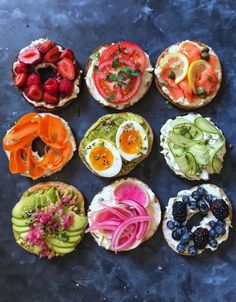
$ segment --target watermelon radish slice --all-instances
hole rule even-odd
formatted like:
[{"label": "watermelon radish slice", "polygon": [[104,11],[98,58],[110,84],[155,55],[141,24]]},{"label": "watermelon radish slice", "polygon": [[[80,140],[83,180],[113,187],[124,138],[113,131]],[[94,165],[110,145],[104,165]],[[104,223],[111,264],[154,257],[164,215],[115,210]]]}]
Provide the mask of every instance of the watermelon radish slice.
[{"label": "watermelon radish slice", "polygon": [[27,64],[32,64],[37,62],[40,61],[41,57],[40,53],[38,49],[39,48],[33,47],[29,47],[20,54],[18,58],[20,62]]},{"label": "watermelon radish slice", "polygon": [[149,202],[149,199],[147,193],[138,185],[130,182],[126,182],[121,184],[115,189],[114,194],[119,200],[131,200],[136,202],[146,208]]}]

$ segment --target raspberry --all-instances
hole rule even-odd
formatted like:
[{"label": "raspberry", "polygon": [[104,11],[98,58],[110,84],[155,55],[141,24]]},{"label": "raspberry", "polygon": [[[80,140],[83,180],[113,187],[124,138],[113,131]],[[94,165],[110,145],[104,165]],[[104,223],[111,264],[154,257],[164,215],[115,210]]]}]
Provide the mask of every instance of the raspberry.
[{"label": "raspberry", "polygon": [[70,95],[73,91],[73,82],[70,81],[70,80],[63,78],[65,79],[61,79],[60,82],[60,93],[67,95]]},{"label": "raspberry", "polygon": [[33,73],[29,75],[27,82],[27,86],[37,85],[38,83],[38,86],[41,82],[40,76],[38,74],[34,73]]},{"label": "raspberry", "polygon": [[59,88],[59,83],[56,78],[50,78],[45,82],[44,86],[45,90],[46,91],[50,94],[54,95],[58,94]]},{"label": "raspberry", "polygon": [[224,200],[222,199],[216,199],[210,203],[210,208],[213,214],[217,219],[222,220],[226,218],[229,214],[229,210],[228,206]]},{"label": "raspberry", "polygon": [[206,246],[208,242],[209,238],[209,234],[208,229],[200,227],[193,232],[193,236],[194,246],[198,249],[204,249]]},{"label": "raspberry", "polygon": [[46,41],[42,43],[39,47],[39,51],[44,54],[46,54],[51,48],[55,46],[55,43],[54,42],[50,40],[46,40]]},{"label": "raspberry", "polygon": [[180,223],[185,221],[187,216],[187,208],[185,203],[180,201],[176,201],[173,205],[172,214],[174,218],[176,221],[180,222]]}]

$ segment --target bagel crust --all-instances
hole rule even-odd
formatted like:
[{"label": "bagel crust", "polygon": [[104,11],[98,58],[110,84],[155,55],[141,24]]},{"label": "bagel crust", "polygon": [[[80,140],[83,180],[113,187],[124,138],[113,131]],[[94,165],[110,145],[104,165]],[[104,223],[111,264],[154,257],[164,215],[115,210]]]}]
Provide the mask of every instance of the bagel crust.
[{"label": "bagel crust", "polygon": [[147,53],[145,51],[145,54],[147,58],[147,66],[145,71],[142,76],[142,82],[140,87],[136,95],[126,102],[119,104],[115,104],[106,100],[98,92],[93,80],[92,75],[97,59],[90,59],[92,58],[96,58],[96,56],[100,56],[104,50],[114,44],[106,44],[104,45],[99,47],[95,50],[94,50],[86,64],[86,76],[85,78],[87,87],[90,94],[95,100],[103,106],[111,107],[120,110],[127,108],[133,105],[138,102],[141,98],[143,98],[146,93],[150,87],[152,82],[153,76],[153,68],[151,64],[150,59]]},{"label": "bagel crust", "polygon": [[[182,201],[182,196],[188,196],[192,200],[191,196],[192,192],[196,191],[200,187],[205,189],[210,194],[215,198],[223,199],[228,206],[229,212],[228,216],[224,219],[225,223],[225,229],[226,231],[224,235],[217,237],[217,241],[218,243],[217,247],[213,247],[208,243],[204,249],[199,249],[197,254],[201,254],[205,249],[209,249],[212,251],[218,250],[217,249],[220,244],[228,239],[229,231],[230,226],[231,228],[232,216],[232,206],[230,201],[222,189],[212,184],[204,184],[199,186],[196,186],[188,190],[185,190],[178,192],[177,196],[170,198],[164,214],[162,228],[165,240],[171,249],[178,253],[177,246],[180,242],[173,239],[172,236],[172,230],[167,227],[167,222],[174,219],[172,214],[172,210],[174,202],[178,201]],[[204,216],[200,223],[200,225],[192,227],[191,232],[194,232],[199,226],[208,229],[208,232],[211,228],[209,222],[213,220],[217,222],[217,218],[214,216],[209,207],[209,210],[206,216]],[[188,205],[187,208],[187,217],[182,225],[185,226],[190,218],[194,216],[194,215],[200,211],[197,209],[192,210]],[[186,250],[180,255],[190,256],[189,252]]]},{"label": "bagel crust", "polygon": [[[165,50],[164,50],[158,58],[155,67],[155,72],[154,70],[155,78],[155,83],[157,88],[160,93],[167,101],[176,106],[182,109],[188,110],[197,109],[203,107],[207,105],[214,99],[218,92],[220,88],[222,80],[222,71],[219,58],[218,57],[212,48],[202,42],[194,40],[188,41],[190,40],[188,40],[180,42],[177,42],[177,43],[170,46]],[[162,84],[162,82],[160,78],[160,62],[161,60],[167,53],[172,52],[176,52],[178,48],[181,44],[187,41],[193,43],[197,46],[198,46],[200,50],[204,47],[208,47],[209,49],[209,53],[217,57],[218,63],[217,70],[216,68],[218,79],[218,84],[215,91],[212,95],[205,98],[204,99],[199,97],[199,100],[191,103],[186,98],[182,98],[177,100],[174,100],[168,92],[168,90],[166,86]]]},{"label": "bagel crust", "polygon": [[[73,206],[74,211],[81,216],[85,216],[84,202],[84,198],[82,194],[78,189],[71,185],[66,184],[66,183],[55,181],[51,181],[47,182],[42,182],[35,185],[31,187],[25,192],[24,193],[22,197],[25,195],[30,195],[41,190],[47,190],[53,188],[57,189],[62,195],[67,194],[65,193],[69,191],[74,193],[76,202]],[[21,236],[22,235],[14,230],[13,231],[13,235],[18,245],[19,244],[25,250],[38,256],[40,256],[40,250],[38,246],[36,245],[31,245]],[[49,257],[62,256],[65,254],[54,253]]]},{"label": "bagel crust", "polygon": [[[161,221],[161,210],[160,206],[159,201],[148,185],[138,179],[131,177],[120,179],[113,182],[109,185],[105,187],[98,193],[94,196],[91,202],[90,206],[88,210],[88,220],[90,227],[92,222],[91,218],[94,212],[103,209],[103,207],[101,204],[101,200],[108,206],[116,205],[114,192],[117,187],[123,183],[128,182],[136,184],[142,188],[145,191],[149,198],[149,202],[146,210],[149,215],[153,217],[153,220],[151,221],[143,239],[138,241],[133,245],[129,248],[118,252],[128,251],[136,248],[142,243],[147,240],[151,238],[156,231]],[[114,251],[111,244],[111,240],[100,231],[94,231],[90,233],[94,238],[98,245],[110,251]]]}]

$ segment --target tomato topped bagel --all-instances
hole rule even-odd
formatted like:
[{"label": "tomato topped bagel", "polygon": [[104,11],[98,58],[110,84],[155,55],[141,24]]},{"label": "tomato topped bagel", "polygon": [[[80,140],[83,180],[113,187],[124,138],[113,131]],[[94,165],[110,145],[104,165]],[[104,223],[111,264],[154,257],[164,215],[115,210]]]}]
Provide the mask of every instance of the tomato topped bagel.
[{"label": "tomato topped bagel", "polygon": [[[15,174],[20,173],[25,176],[31,177],[33,179],[48,176],[61,170],[72,157],[76,148],[76,144],[72,133],[67,123],[61,118],[52,114],[46,113],[36,114],[38,113],[28,113],[19,119],[19,121],[8,131],[3,139],[3,147],[9,159],[9,168],[11,173]],[[36,138],[40,138],[44,145],[44,155],[40,156],[38,151],[33,150],[32,144]]]},{"label": "tomato topped bagel", "polygon": [[152,73],[153,69],[149,57],[140,46],[132,42],[119,42],[102,46],[93,52],[87,63],[87,68],[86,83],[90,93],[100,104],[118,109],[122,109],[131,106],[142,98],[149,88],[151,84],[153,75]]},{"label": "tomato topped bagel", "polygon": [[168,101],[177,106],[184,109],[194,109],[202,107],[211,102],[219,90],[222,78],[222,73],[219,59],[213,49],[201,42],[197,41],[191,41],[187,40],[168,47],[158,58],[155,68],[155,80],[157,88],[160,92]]}]

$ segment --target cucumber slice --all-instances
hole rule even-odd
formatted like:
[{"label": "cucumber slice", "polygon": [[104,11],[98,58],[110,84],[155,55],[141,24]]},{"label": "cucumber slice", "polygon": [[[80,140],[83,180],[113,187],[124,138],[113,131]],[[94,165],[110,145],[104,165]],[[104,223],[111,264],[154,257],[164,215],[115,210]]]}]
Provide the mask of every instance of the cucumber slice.
[{"label": "cucumber slice", "polygon": [[178,146],[171,141],[168,143],[168,145],[174,157],[178,157],[183,155],[185,151],[184,149]]},{"label": "cucumber slice", "polygon": [[206,119],[200,116],[196,118],[194,122],[196,126],[202,130],[203,131],[210,133],[217,134],[221,134],[221,132],[212,124],[214,123],[212,123]]},{"label": "cucumber slice", "polygon": [[180,124],[188,123],[191,122],[187,119],[181,118],[182,117],[178,117],[174,119],[171,123],[171,127],[172,129],[176,126]]},{"label": "cucumber slice", "polygon": [[189,147],[195,144],[197,144],[197,141],[194,141],[190,139],[188,139],[181,135],[173,132],[169,132],[169,137],[168,137],[172,142],[178,146],[183,148],[184,147]]},{"label": "cucumber slice", "polygon": [[195,158],[198,164],[203,165],[208,165],[210,157],[209,154],[208,150],[206,145],[201,144],[198,144],[194,145],[189,148],[189,152],[191,152]]},{"label": "cucumber slice", "polygon": [[176,161],[178,165],[181,172],[186,175],[192,177],[190,176],[195,176],[197,172],[197,164],[195,159],[193,155],[189,152],[180,157],[175,158]]},{"label": "cucumber slice", "polygon": [[192,124],[190,123],[183,123],[185,124],[180,124],[176,125],[173,129],[173,132],[181,135],[188,139],[196,140],[199,141],[203,139],[203,134],[201,130]]},{"label": "cucumber slice", "polygon": [[215,156],[213,160],[212,165],[213,169],[216,174],[220,174],[221,171],[223,167],[223,163],[222,162],[219,158]]}]

